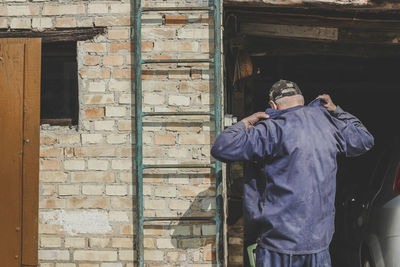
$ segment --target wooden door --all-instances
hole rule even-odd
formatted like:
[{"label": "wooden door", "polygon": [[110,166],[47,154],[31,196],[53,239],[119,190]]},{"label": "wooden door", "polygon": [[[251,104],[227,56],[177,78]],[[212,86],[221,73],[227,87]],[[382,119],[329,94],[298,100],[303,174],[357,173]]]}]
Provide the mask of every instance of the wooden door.
[{"label": "wooden door", "polygon": [[38,192],[39,138],[40,112],[40,83],[41,39],[0,39],[0,217],[0,256],[1,266],[14,267],[37,265]]}]

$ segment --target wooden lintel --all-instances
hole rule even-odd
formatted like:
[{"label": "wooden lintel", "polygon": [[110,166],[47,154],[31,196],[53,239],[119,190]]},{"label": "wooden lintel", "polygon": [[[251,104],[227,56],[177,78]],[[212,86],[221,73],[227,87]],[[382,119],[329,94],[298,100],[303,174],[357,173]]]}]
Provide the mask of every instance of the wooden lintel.
[{"label": "wooden lintel", "polygon": [[98,35],[106,33],[106,27],[92,27],[90,28],[75,28],[48,30],[41,31],[23,30],[7,31],[9,30],[0,30],[0,38],[42,38],[43,43],[59,42],[72,41],[77,41],[88,40],[93,38]]}]

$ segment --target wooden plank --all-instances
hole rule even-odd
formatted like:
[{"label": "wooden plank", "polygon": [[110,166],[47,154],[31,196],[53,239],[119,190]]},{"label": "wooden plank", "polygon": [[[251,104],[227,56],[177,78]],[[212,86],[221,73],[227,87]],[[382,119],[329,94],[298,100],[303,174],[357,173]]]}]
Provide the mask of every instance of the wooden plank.
[{"label": "wooden plank", "polygon": [[240,33],[243,34],[256,36],[279,37],[304,38],[308,39],[312,39],[333,40],[333,41],[338,40],[338,28],[320,27],[305,26],[293,25],[265,24],[261,23],[244,23],[240,25]]},{"label": "wooden plank", "polygon": [[93,38],[98,35],[103,34],[107,31],[105,27],[93,27],[91,28],[64,29],[49,30],[41,31],[22,30],[16,31],[0,30],[0,38],[42,38],[43,43],[53,42],[70,41],[75,41],[88,40]]},{"label": "wooden plank", "polygon": [[3,216],[0,222],[1,235],[0,242],[0,256],[2,265],[9,267],[19,267],[21,264],[21,223],[22,195],[22,167],[23,109],[24,64],[24,44],[10,40],[0,40],[0,74],[0,177],[0,212]]},{"label": "wooden plank", "polygon": [[40,94],[41,62],[41,39],[25,39],[25,66],[24,101],[24,133],[23,160],[23,199],[22,222],[22,264],[29,265],[38,265],[38,214],[39,192],[39,162],[40,132]]}]

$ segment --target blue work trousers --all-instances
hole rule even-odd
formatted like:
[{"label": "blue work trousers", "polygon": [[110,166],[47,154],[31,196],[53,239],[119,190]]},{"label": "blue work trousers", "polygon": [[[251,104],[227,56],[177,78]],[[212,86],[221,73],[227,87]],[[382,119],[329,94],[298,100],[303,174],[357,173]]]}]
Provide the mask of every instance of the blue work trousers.
[{"label": "blue work trousers", "polygon": [[331,261],[329,251],[328,249],[317,253],[311,254],[296,255],[277,253],[258,246],[256,250],[256,267],[331,267]]}]

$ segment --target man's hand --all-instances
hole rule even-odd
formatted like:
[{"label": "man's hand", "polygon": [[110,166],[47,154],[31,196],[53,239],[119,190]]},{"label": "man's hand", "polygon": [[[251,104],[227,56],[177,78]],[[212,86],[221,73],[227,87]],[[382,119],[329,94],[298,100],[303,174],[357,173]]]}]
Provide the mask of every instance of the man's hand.
[{"label": "man's hand", "polygon": [[317,99],[321,99],[322,100],[321,102],[324,107],[330,112],[334,112],[336,110],[336,106],[333,102],[331,98],[328,94],[318,95]]},{"label": "man's hand", "polygon": [[253,126],[259,121],[263,119],[267,119],[270,117],[264,112],[257,112],[252,115],[241,120],[246,126],[246,130],[247,129]]}]

